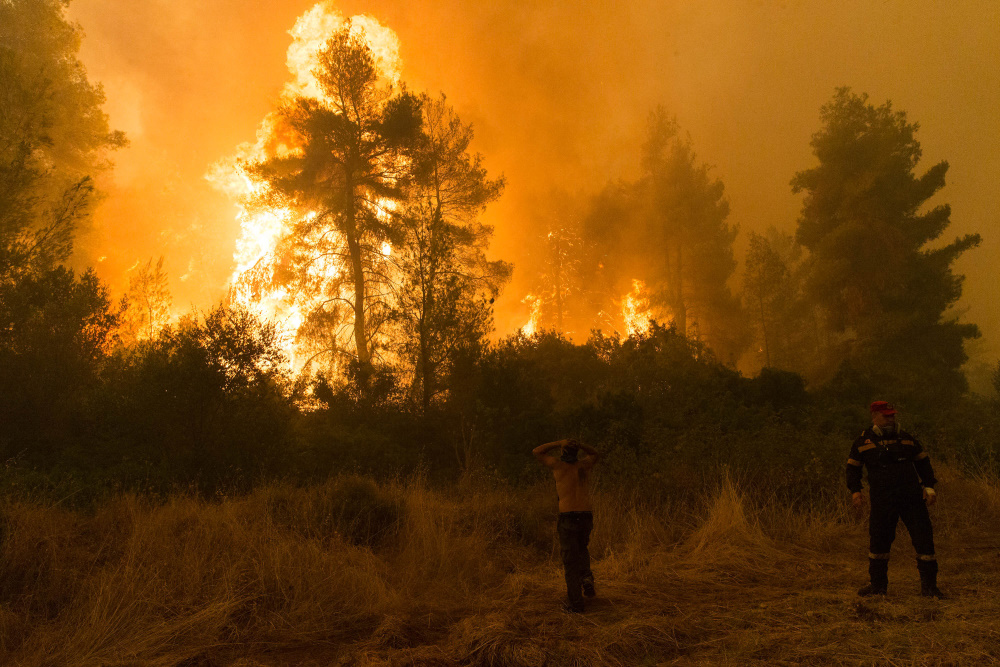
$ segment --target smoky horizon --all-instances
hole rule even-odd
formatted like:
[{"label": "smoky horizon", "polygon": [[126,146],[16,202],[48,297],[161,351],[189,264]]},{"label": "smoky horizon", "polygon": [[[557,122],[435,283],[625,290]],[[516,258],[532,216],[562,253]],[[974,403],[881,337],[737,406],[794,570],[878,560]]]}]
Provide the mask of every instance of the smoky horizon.
[{"label": "smoky horizon", "polygon": [[[922,156],[914,171],[919,175],[941,160],[949,163],[946,184],[926,205],[951,205],[951,224],[937,245],[969,233],[982,233],[982,245],[957,259],[955,273],[966,277],[962,297],[951,312],[983,330],[982,338],[967,342],[970,376],[995,357],[1000,323],[988,282],[998,243],[990,234],[995,197],[989,185],[997,171],[1000,140],[992,130],[998,106],[996,5],[970,2],[946,8],[935,2],[901,3],[747,2],[686,4],[590,2],[570,8],[554,2],[472,6],[457,2],[428,3],[417,12],[392,2],[335,2],[328,6],[344,16],[367,15],[398,36],[401,80],[413,91],[442,95],[474,132],[472,145],[491,176],[505,178],[504,194],[486,208],[481,220],[495,229],[488,256],[513,263],[513,274],[494,304],[496,336],[511,334],[532,320],[537,275],[545,271],[550,234],[586,218],[595,197],[611,185],[639,180],[649,115],[660,106],[677,123],[679,136],[689,140],[695,163],[723,185],[736,265],[726,284],[737,295],[752,233],[795,232],[804,199],[788,185],[795,174],[817,165],[809,142],[821,126],[820,109],[842,85],[880,105],[888,101],[917,125]],[[249,13],[232,1],[127,4],[74,0],[68,13],[85,31],[80,54],[91,80],[103,84],[110,126],[126,132],[130,146],[117,152],[90,230],[78,236],[75,264],[96,266],[101,277],[121,293],[130,269],[163,255],[175,312],[206,308],[224,296],[235,269],[239,204],[206,179],[214,167],[256,140],[261,121],[275,109],[291,76],[285,62],[295,21],[315,5],[310,2],[274,2]],[[596,306],[582,317],[567,316],[560,329],[576,341],[602,323]],[[625,274],[615,284],[622,311],[642,293]],[[622,312],[604,327],[627,335]],[[556,329],[554,316],[539,325]]]}]

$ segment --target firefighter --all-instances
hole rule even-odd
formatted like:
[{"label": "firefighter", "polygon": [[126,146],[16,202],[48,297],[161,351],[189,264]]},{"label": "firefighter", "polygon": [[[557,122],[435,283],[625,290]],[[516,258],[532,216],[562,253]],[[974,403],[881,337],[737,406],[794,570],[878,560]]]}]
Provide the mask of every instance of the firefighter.
[{"label": "firefighter", "polygon": [[936,500],[934,473],[927,454],[913,436],[897,427],[894,406],[884,401],[876,401],[870,404],[872,423],[853,443],[846,468],[847,485],[852,493],[852,505],[860,512],[866,503],[862,489],[862,467],[867,467],[871,509],[869,521],[870,548],[869,559],[870,583],[857,592],[862,596],[885,595],[887,591],[890,548],[895,536],[898,521],[902,519],[909,533],[917,555],[917,565],[921,581],[921,596],[944,598],[937,584],[938,566],[935,555],[932,527],[928,509]]}]

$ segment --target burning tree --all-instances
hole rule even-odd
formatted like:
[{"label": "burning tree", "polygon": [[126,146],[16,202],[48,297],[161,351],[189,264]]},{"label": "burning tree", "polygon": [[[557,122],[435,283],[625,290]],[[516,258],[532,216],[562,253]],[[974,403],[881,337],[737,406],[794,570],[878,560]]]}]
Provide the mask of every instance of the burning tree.
[{"label": "burning tree", "polygon": [[403,196],[409,173],[408,151],[420,133],[420,100],[403,89],[398,91],[382,70],[363,34],[348,22],[325,42],[313,71],[319,95],[295,94],[279,108],[272,132],[274,151],[260,159],[243,161],[242,169],[257,184],[252,201],[255,206],[285,212],[287,230],[277,242],[269,269],[259,277],[292,295],[304,295],[307,301],[300,318],[310,328],[331,334],[322,353],[342,351],[338,328],[349,322],[355,358],[363,370],[371,365],[375,338],[390,313],[386,301],[391,245],[403,236],[394,210]]},{"label": "burning tree", "polygon": [[425,410],[439,391],[452,354],[460,342],[480,339],[492,327],[490,303],[509,273],[508,265],[484,259],[492,230],[478,221],[478,214],[502,192],[503,180],[488,179],[480,156],[469,153],[472,132],[443,100],[410,93],[399,81],[396,35],[367,16],[344,20],[327,3],[320,3],[297,21],[288,63],[295,76],[279,109],[264,120],[256,146],[247,147],[223,184],[242,192],[244,233],[238,247],[234,298],[285,319],[282,328],[296,337],[290,356],[303,369],[322,359],[321,372],[331,373],[345,357],[357,363],[360,378],[366,378],[377,360],[400,366],[411,375],[413,392]]},{"label": "burning tree", "polygon": [[596,200],[583,225],[595,268],[621,293],[636,289],[635,279],[645,283],[652,313],[666,316],[682,336],[702,337],[723,359],[734,359],[746,343],[740,305],[726,284],[736,267],[732,246],[737,230],[726,222],[730,210],[721,181],[711,176],[709,166],[697,163],[690,139],[680,138],[677,123],[658,107],[650,116],[646,141],[643,147],[642,176],[635,182],[609,186]]},{"label": "burning tree", "polygon": [[590,327],[579,318],[586,311],[584,300],[586,295],[580,278],[582,241],[580,235],[579,206],[575,197],[563,190],[553,189],[543,197],[536,199],[533,206],[533,237],[529,244],[527,274],[535,276],[531,282],[531,292],[523,301],[531,307],[530,320],[521,330],[529,335],[543,329],[571,335],[579,329],[586,331]]}]

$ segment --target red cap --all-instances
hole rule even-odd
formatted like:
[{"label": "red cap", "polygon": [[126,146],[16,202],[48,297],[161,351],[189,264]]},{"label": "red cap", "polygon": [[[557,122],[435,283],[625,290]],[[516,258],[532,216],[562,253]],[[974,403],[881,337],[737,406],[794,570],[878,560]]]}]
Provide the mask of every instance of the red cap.
[{"label": "red cap", "polygon": [[891,415],[896,414],[896,410],[894,409],[893,405],[885,401],[875,401],[870,404],[870,412],[875,413],[879,413],[887,415]]}]

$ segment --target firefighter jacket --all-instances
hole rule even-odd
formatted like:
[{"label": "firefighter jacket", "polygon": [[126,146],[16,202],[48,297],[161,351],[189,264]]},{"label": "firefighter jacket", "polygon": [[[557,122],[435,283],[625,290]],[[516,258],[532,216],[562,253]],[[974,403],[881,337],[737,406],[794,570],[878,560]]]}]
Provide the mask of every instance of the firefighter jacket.
[{"label": "firefighter jacket", "polygon": [[928,456],[916,439],[907,432],[898,429],[886,436],[877,427],[873,426],[865,430],[853,443],[847,465],[846,475],[847,485],[851,492],[859,492],[862,488],[862,467],[867,468],[870,491],[873,500],[879,499],[918,500],[922,498],[922,487],[933,487],[936,481]]}]

